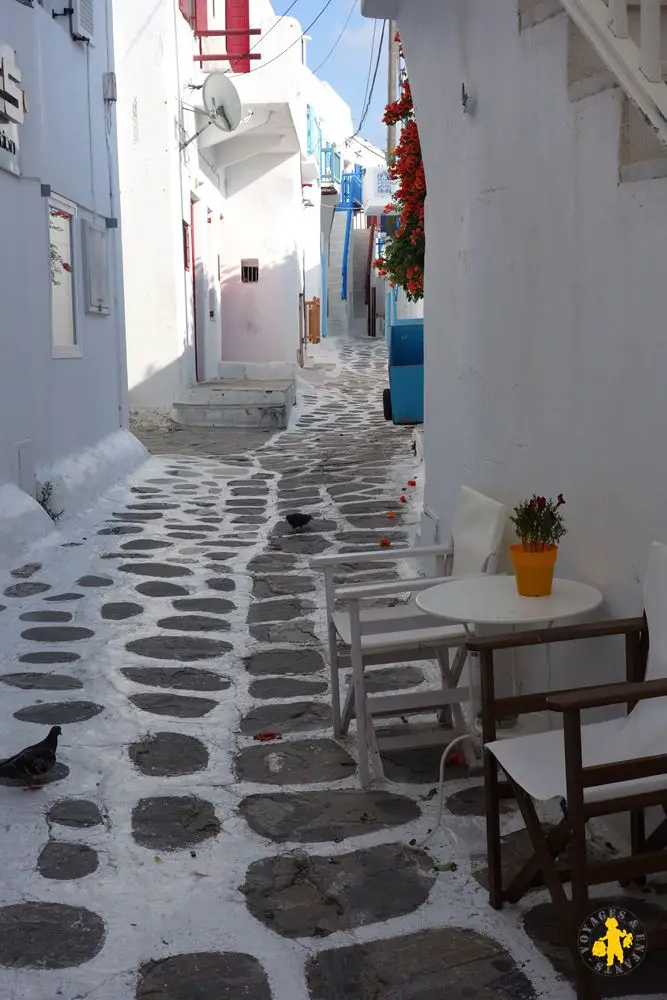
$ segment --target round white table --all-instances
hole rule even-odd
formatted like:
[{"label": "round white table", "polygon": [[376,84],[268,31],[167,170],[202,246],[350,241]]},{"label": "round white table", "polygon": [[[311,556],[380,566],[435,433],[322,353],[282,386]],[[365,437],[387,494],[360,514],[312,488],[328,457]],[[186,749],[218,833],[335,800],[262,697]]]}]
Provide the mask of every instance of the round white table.
[{"label": "round white table", "polygon": [[[603,603],[603,595],[596,588],[579,582],[565,579],[554,579],[551,595],[543,597],[522,597],[517,593],[515,576],[498,574],[455,578],[423,591],[416,596],[417,606],[426,613],[464,625],[467,631],[473,632],[476,626],[493,631],[507,629],[512,632],[519,627],[536,626],[543,623],[550,627],[558,621],[579,617],[594,610]],[[470,707],[471,721],[476,717],[476,685],[471,675],[470,681],[471,701]],[[539,731],[543,726],[539,719],[526,717],[520,727],[529,733],[537,722]],[[551,664],[550,645],[544,645],[548,678],[547,690],[551,690]],[[512,680],[513,694],[517,694],[513,651]],[[551,718],[547,715],[547,728],[551,728]],[[506,735],[518,735],[515,728]]]},{"label": "round white table", "polygon": [[503,626],[535,625],[544,622],[553,623],[562,619],[581,616],[599,607],[603,600],[602,594],[595,588],[579,582],[565,579],[554,579],[552,594],[544,597],[523,597],[518,594],[514,575],[486,575],[482,576],[455,578],[423,591],[416,596],[416,603],[421,610],[432,615],[468,625]]}]

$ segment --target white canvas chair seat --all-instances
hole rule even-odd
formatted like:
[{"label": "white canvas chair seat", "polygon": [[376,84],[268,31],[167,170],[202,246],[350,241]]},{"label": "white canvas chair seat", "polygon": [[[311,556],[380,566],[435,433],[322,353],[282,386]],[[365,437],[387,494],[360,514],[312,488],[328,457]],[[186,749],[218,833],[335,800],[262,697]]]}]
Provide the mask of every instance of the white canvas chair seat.
[{"label": "white canvas chair seat", "polygon": [[363,654],[379,654],[391,651],[402,652],[415,649],[415,659],[420,652],[432,659],[435,649],[443,651],[454,648],[459,648],[464,644],[468,634],[464,627],[457,625],[426,628],[421,627],[409,627],[389,633],[384,632],[367,635],[362,635],[360,646]]},{"label": "white canvas chair seat", "polygon": [[[397,549],[318,557],[311,560],[311,567],[324,571],[327,609],[333,728],[336,736],[345,734],[352,719],[357,718],[361,785],[369,782],[369,753],[372,757],[377,778],[383,776],[372,719],[373,715],[399,715],[414,712],[447,710],[456,725],[464,725],[459,704],[470,697],[468,689],[456,691],[466,657],[465,643],[467,635],[464,624],[451,624],[421,611],[414,600],[415,593],[444,580],[466,575],[476,575],[494,571],[507,520],[506,506],[467,487],[462,487],[452,525],[452,543],[415,549]],[[425,699],[424,694],[400,693],[367,699],[362,673],[367,666],[426,659],[438,661],[442,679],[440,694],[443,703],[438,707],[438,692]],[[394,561],[398,558],[422,558],[435,557],[436,578],[399,579],[394,582],[361,586],[334,586],[334,575],[343,566],[352,566],[356,563]],[[339,642],[349,647],[353,673],[345,704],[341,710]],[[385,597],[389,599],[405,594],[412,594],[409,601],[378,607],[359,606],[363,602]],[[453,664],[448,661],[451,648],[457,649]],[[353,608],[359,628],[353,625],[350,613]]]},{"label": "white canvas chair seat", "polygon": [[[409,643],[411,635],[414,641],[412,645],[431,645],[435,642],[456,645],[465,642],[466,634],[465,628],[460,625],[444,625],[442,620],[422,612],[418,608],[415,601],[411,600],[408,604],[391,607],[391,618],[388,618],[388,608],[360,609],[360,619],[362,630],[361,644],[363,650],[379,650]],[[351,645],[351,633],[350,616],[347,611],[335,612],[332,619],[339,637],[345,645]]]},{"label": "white canvas chair seat", "polygon": [[[501,768],[533,799],[540,801],[567,797],[563,731],[559,729],[537,734],[494,741],[486,745],[486,750],[493,754]],[[657,708],[656,704],[641,703],[626,719],[587,724],[581,728],[583,767],[627,761],[657,754],[667,754],[667,705],[660,698],[662,722],[657,728],[645,725],[644,715],[649,714],[639,709]],[[601,802],[620,796],[667,789],[667,773],[640,779],[584,788],[585,802]]]}]

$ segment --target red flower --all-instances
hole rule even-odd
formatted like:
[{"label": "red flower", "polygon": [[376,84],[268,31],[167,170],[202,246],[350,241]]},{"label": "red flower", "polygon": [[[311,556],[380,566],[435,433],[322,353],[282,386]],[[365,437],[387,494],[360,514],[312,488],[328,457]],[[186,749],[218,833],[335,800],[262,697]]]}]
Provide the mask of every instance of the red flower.
[{"label": "red flower", "polygon": [[404,77],[399,99],[386,107],[384,118],[386,124],[401,124],[400,138],[393,152],[393,159],[389,168],[389,175],[398,183],[390,209],[398,216],[398,229],[386,240],[381,273],[391,285],[401,287],[406,291],[408,298],[416,301],[423,298],[425,237],[424,230],[424,204],[426,193],[426,184],[419,137],[409,81]]},{"label": "red flower", "polygon": [[386,548],[391,547],[391,541],[388,537],[384,537],[380,540],[379,544],[381,548]]},{"label": "red flower", "polygon": [[272,741],[280,738],[280,734],[273,732],[261,732],[254,735],[253,740],[263,742],[268,741]]},{"label": "red flower", "polygon": [[400,503],[404,503],[403,504],[407,503],[407,500],[405,496],[401,495],[400,498]]},{"label": "red flower", "polygon": [[407,485],[410,487],[416,487],[417,483],[416,484],[416,480],[412,479],[410,481],[409,479]]}]

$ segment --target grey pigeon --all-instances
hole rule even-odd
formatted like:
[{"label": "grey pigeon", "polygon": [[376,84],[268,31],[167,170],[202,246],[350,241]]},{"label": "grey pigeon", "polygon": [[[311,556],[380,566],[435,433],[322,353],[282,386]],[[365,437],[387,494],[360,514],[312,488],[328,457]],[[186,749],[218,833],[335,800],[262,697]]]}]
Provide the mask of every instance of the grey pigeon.
[{"label": "grey pigeon", "polygon": [[41,742],[28,747],[11,757],[0,762],[0,777],[27,782],[28,787],[33,787],[35,782],[46,775],[55,766],[58,738],[61,734],[61,726],[55,726],[50,729],[48,736]]},{"label": "grey pigeon", "polygon": [[306,527],[312,520],[312,515],[300,512],[294,512],[286,515],[286,520],[293,530],[299,530]]}]

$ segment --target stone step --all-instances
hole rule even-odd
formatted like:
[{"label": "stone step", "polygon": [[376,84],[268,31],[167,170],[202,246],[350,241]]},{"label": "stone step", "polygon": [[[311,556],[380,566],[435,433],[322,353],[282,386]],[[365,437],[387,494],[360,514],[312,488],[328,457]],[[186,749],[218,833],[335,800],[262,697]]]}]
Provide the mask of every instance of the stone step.
[{"label": "stone step", "polygon": [[171,415],[174,422],[185,426],[206,427],[227,427],[281,429],[287,427],[290,412],[296,401],[295,382],[290,379],[264,380],[221,380],[203,383],[185,391],[180,398],[173,403]]}]

